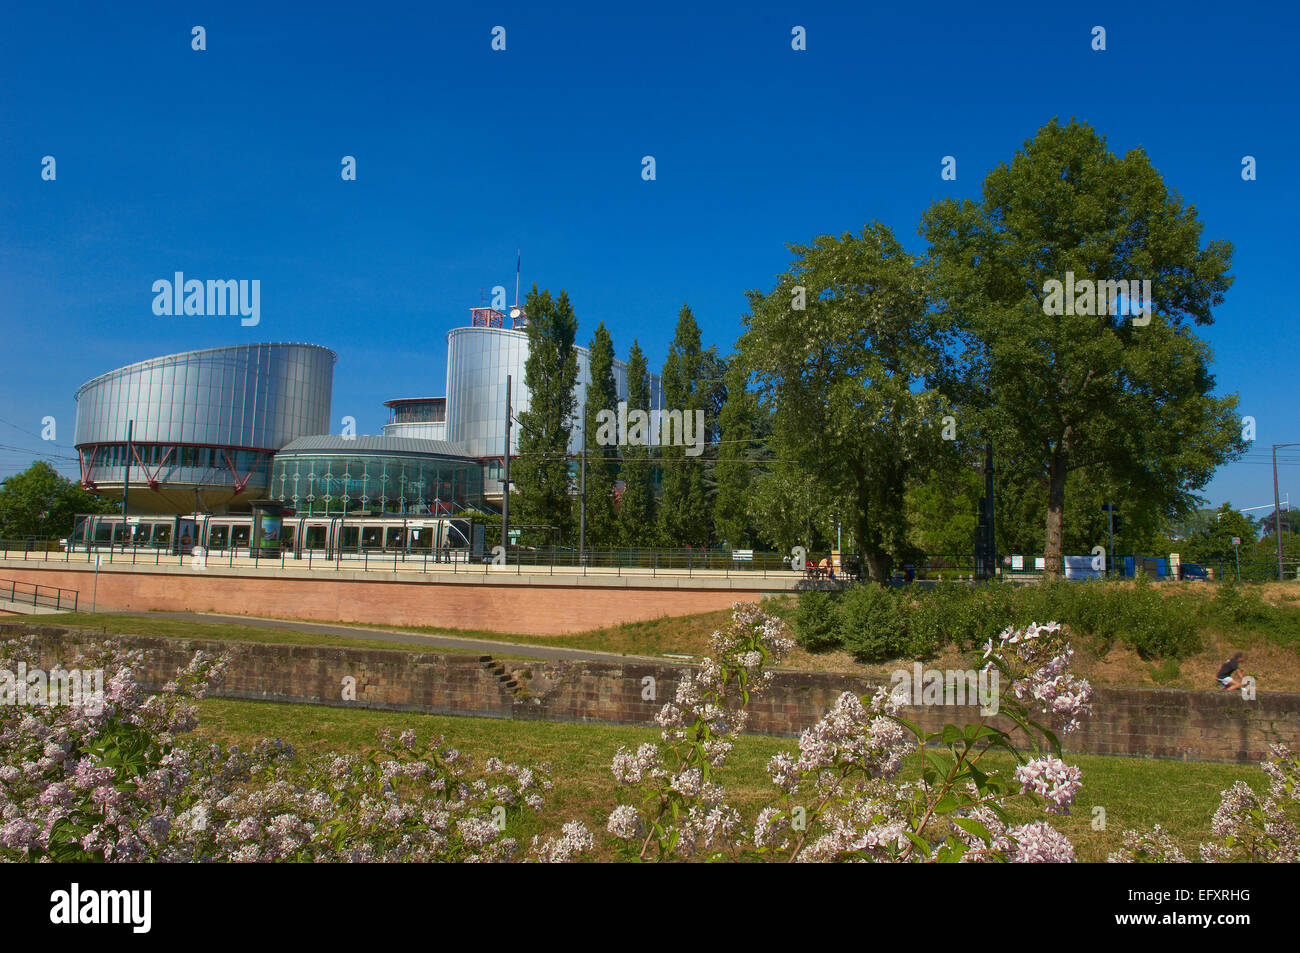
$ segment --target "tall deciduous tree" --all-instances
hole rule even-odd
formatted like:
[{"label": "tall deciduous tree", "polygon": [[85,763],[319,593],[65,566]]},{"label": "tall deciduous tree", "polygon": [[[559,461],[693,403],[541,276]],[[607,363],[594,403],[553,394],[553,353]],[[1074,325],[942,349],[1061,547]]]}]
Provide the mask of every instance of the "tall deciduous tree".
[{"label": "tall deciduous tree", "polygon": [[751,310],[740,346],[745,362],[755,370],[764,400],[774,411],[774,446],[781,457],[815,479],[833,498],[840,522],[851,529],[874,580],[886,579],[892,559],[908,552],[905,493],[910,478],[927,472],[941,452],[941,420],[946,410],[937,394],[923,388],[924,380],[938,369],[942,340],[929,318],[922,271],[885,226],[874,222],[859,235],[821,236],[809,246],[791,246],[797,258],[770,294],[749,291]]},{"label": "tall deciduous tree", "polygon": [[[1250,516],[1233,508],[1232,503],[1224,502],[1206,523],[1205,528],[1188,539],[1185,558],[1195,562],[1213,564],[1218,562],[1231,563],[1236,557],[1238,550],[1245,555],[1254,555],[1259,534],[1259,528]],[[1239,547],[1234,547],[1232,541],[1235,537],[1241,540]]]},{"label": "tall deciduous tree", "polygon": [[559,544],[573,538],[573,510],[570,499],[571,483],[568,449],[576,407],[577,355],[574,345],[577,323],[570,301],[563,290],[554,299],[548,290],[539,293],[535,284],[524,305],[528,316],[529,355],[525,367],[525,380],[529,393],[529,408],[519,413],[519,457],[512,475],[518,489],[517,518],[519,523],[555,527],[555,531],[530,533],[531,539]]},{"label": "tall deciduous tree", "polygon": [[705,462],[702,450],[707,437],[706,386],[702,379],[703,357],[700,330],[689,307],[685,303],[680,311],[674,338],[670,345],[662,377],[665,409],[680,413],[683,428],[689,431],[697,446],[689,448],[681,443],[680,434],[674,434],[675,443],[661,445],[658,455],[663,476],[663,491],[659,509],[662,538],[671,545],[705,546],[709,541],[713,530],[705,481]]},{"label": "tall deciduous tree", "polygon": [[[654,545],[657,541],[657,530],[655,518],[655,498],[649,449],[639,443],[622,446],[623,461],[621,476],[624,486],[619,508],[619,536],[624,545],[637,547]],[[635,338],[629,353],[627,370],[628,392],[628,412],[639,409],[648,413],[651,401],[646,359]]]},{"label": "tall deciduous tree", "polygon": [[598,549],[615,547],[618,535],[614,507],[614,487],[617,470],[618,447],[610,442],[605,445],[598,444],[599,428],[596,420],[601,411],[617,412],[618,397],[613,368],[614,348],[611,335],[601,322],[597,327],[591,342],[589,363],[591,384],[587,391],[584,434],[586,446],[586,536],[588,546]]},{"label": "tall deciduous tree", "polygon": [[[1089,125],[1051,121],[1012,158],[987,175],[981,202],[940,200],[925,215],[922,231],[929,243],[934,292],[941,312],[964,332],[965,348],[949,384],[964,407],[963,422],[994,442],[1000,471],[1031,482],[1045,498],[1044,548],[1050,573],[1061,573],[1068,475],[1077,470],[1110,486],[1140,486],[1144,505],[1172,516],[1189,509],[1217,466],[1242,450],[1234,398],[1214,397],[1209,350],[1186,323],[1207,324],[1229,285],[1230,244],[1216,240],[1201,248],[1201,227],[1194,210],[1168,188],[1141,149],[1117,158]],[[1150,281],[1153,315],[1127,315],[1123,300],[1108,299],[1099,282]]]}]

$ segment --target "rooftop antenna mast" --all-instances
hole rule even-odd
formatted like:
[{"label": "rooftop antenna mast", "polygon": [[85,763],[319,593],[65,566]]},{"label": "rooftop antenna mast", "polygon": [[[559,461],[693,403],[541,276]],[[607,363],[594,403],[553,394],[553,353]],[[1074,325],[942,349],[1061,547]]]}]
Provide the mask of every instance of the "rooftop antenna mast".
[{"label": "rooftop antenna mast", "polygon": [[512,323],[512,328],[518,329],[526,326],[527,320],[523,310],[519,307],[519,293],[521,262],[521,250],[517,250],[516,289],[515,302],[514,306],[510,309],[510,316]]}]

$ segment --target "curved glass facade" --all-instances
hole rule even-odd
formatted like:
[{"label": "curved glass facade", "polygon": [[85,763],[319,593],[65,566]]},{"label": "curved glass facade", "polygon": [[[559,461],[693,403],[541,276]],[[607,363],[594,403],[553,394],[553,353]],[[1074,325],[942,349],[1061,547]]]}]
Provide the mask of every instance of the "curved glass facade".
[{"label": "curved glass facade", "polygon": [[483,506],[482,466],[475,460],[441,450],[455,449],[434,441],[360,436],[350,440],[340,437],[320,437],[296,441],[275,455],[268,497],[293,508],[300,514],[340,515],[349,513],[445,515]]},{"label": "curved glass facade", "polygon": [[[129,473],[132,512],[186,512],[200,507],[218,511],[263,495],[269,475],[271,453],[299,436],[328,432],[335,353],[326,348],[303,344],[256,344],[191,351],[147,360],[112,371],[86,383],[78,390],[75,441],[81,460],[82,482],[100,492],[120,496]],[[132,423],[132,444],[128,460],[127,435]]]},{"label": "curved glass facade", "polygon": [[139,362],[97,377],[78,389],[75,444],[126,443],[128,421],[134,421],[134,442],[167,443],[275,450],[299,436],[329,432],[334,352],[326,348],[302,344],[257,344],[192,351]]}]

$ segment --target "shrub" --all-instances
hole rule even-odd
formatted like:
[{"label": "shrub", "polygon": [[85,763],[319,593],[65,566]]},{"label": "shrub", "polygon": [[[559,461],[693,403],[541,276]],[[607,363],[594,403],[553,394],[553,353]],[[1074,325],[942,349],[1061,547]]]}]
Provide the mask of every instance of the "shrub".
[{"label": "shrub", "polygon": [[940,598],[929,592],[919,591],[904,596],[905,610],[908,614],[908,635],[906,653],[909,657],[920,659],[931,659],[953,638],[951,630],[951,613]]},{"label": "shrub", "polygon": [[900,657],[906,654],[909,645],[908,614],[901,606],[899,597],[891,590],[875,584],[856,586],[846,593],[840,603],[840,641],[846,649],[852,652],[857,660],[865,662],[877,662]]},{"label": "shrub", "polygon": [[1270,616],[1269,607],[1255,590],[1242,589],[1230,582],[1219,587],[1210,605],[1212,616],[1221,624],[1227,626],[1248,626],[1259,625],[1268,621]]},{"label": "shrub", "polygon": [[819,652],[837,648],[841,645],[839,623],[838,600],[835,594],[820,590],[809,590],[801,594],[792,620],[797,644],[808,652]]}]

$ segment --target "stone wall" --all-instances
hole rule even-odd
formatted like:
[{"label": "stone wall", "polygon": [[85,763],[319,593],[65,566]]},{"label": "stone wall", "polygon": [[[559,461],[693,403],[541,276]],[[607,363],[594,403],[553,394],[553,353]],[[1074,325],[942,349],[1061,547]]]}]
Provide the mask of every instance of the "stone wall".
[{"label": "stone wall", "polygon": [[[512,719],[648,726],[665,701],[672,699],[683,664],[631,659],[624,663],[501,660],[465,654],[189,640],[147,636],[121,636],[118,642],[145,652],[145,686],[157,690],[198,651],[229,652],[234,657],[224,684],[213,693],[220,697]],[[1082,731],[1067,738],[1066,749],[1082,753],[1244,763],[1262,761],[1274,741],[1300,748],[1300,694],[1266,693],[1249,702],[1238,694],[1139,688],[1101,688],[1096,691],[1093,714]],[[823,715],[842,692],[867,693],[867,681],[842,674],[779,672],[770,690],[751,705],[751,732],[793,737]],[[91,638],[84,631],[0,623],[0,639],[36,632],[48,667],[74,659],[76,647]],[[905,709],[904,715],[929,730],[980,719],[975,707]],[[356,701],[344,700],[344,679],[354,677]]]},{"label": "stone wall", "polygon": [[578,632],[615,624],[729,609],[736,602],[755,602],[768,592],[787,591],[801,584],[798,577],[731,576],[564,574],[471,571],[422,573],[417,562],[403,572],[288,568],[230,569],[214,564],[201,572],[175,567],[105,563],[96,580],[93,566],[77,563],[10,561],[0,564],[3,578],[78,591],[80,612],[91,611],[92,596],[98,608],[131,611],[194,611],[319,621],[438,627],[540,635]]}]

